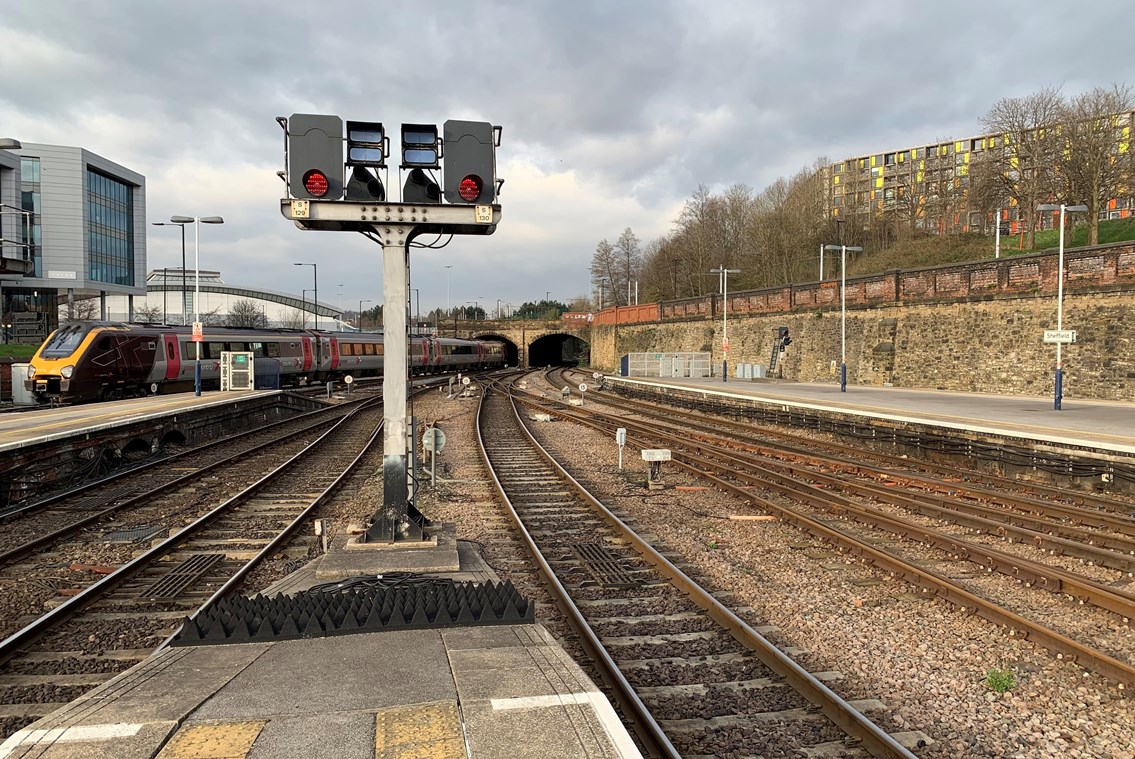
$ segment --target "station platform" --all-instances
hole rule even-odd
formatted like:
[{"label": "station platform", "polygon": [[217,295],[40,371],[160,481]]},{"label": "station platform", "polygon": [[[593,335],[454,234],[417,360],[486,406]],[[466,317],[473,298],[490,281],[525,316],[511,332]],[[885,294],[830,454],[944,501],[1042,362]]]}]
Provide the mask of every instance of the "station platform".
[{"label": "station platform", "polygon": [[975,393],[884,387],[847,386],[847,392],[841,392],[838,383],[800,383],[759,380],[708,378],[652,378],[608,376],[608,382],[693,389],[721,396],[743,398],[780,406],[934,426],[974,434],[993,435],[1128,455],[1135,454],[1135,403],[1069,398],[1063,398],[1061,411],[1054,410],[1052,397],[1007,396]]},{"label": "station platform", "polygon": [[199,397],[190,392],[71,406],[49,407],[28,411],[0,414],[0,452],[64,439],[80,433],[93,433],[123,425],[146,421],[173,414],[227,404],[250,399],[260,399],[280,394],[278,390],[236,392],[206,391]]},{"label": "station platform", "polygon": [[[417,759],[633,758],[641,756],[608,700],[540,624],[499,624],[486,626],[372,632],[296,640],[167,648],[0,744],[0,759]],[[460,543],[459,571],[438,574],[451,579],[480,582],[497,576],[466,543]],[[277,584],[287,592],[302,590],[318,581],[318,560]]]}]

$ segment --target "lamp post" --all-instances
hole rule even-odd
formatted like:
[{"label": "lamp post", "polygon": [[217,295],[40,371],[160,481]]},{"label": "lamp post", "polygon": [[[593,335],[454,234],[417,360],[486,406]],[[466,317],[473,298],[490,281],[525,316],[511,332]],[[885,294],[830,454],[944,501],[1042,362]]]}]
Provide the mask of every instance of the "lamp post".
[{"label": "lamp post", "polygon": [[314,323],[314,327],[317,332],[319,330],[318,307],[318,289],[317,264],[313,263],[293,263],[297,266],[313,266],[313,288],[314,298],[313,303]]},{"label": "lamp post", "polygon": [[710,271],[710,273],[716,273],[720,275],[721,290],[723,298],[723,306],[722,310],[723,324],[723,329],[722,352],[723,356],[722,371],[722,381],[726,383],[728,376],[728,360],[729,345],[727,333],[727,316],[728,308],[727,285],[728,275],[740,273],[741,269],[728,269],[723,265]]},{"label": "lamp post", "polygon": [[[199,245],[199,235],[200,223],[215,224],[224,224],[224,219],[219,216],[194,217],[180,216],[171,216],[170,222],[174,224],[182,224],[195,223],[195,280],[194,303],[194,325],[200,322],[199,314],[200,274]],[[194,384],[196,396],[201,397],[201,380],[200,347],[203,337],[199,335],[194,335],[193,340],[196,346]]]},{"label": "lamp post", "polygon": [[190,222],[174,222],[151,222],[155,226],[179,226],[181,230],[181,302],[180,309],[183,325],[187,324],[188,309],[186,307],[186,261],[185,232],[185,224]]},{"label": "lamp post", "polygon": [[362,307],[364,303],[368,303],[373,302],[371,299],[359,300],[358,323],[358,328],[360,332],[362,332],[363,322],[363,311]]},{"label": "lamp post", "polygon": [[864,248],[857,246],[848,246],[842,245],[824,245],[825,250],[841,250],[841,283],[840,287],[841,299],[841,357],[840,380],[840,392],[846,392],[846,296],[845,292],[846,286],[846,251],[862,252]]},{"label": "lamp post", "polygon": [[[1057,306],[1057,331],[1062,332],[1062,306],[1064,266],[1065,212],[1085,212],[1089,210],[1087,205],[1043,204],[1037,207],[1038,211],[1060,211],[1060,223],[1058,253],[1058,283]],[[1062,410],[1062,386],[1063,382],[1062,355],[1063,335],[1059,335],[1056,344],[1056,359],[1054,401],[1054,410]]]},{"label": "lamp post", "polygon": [[503,300],[498,298],[496,301],[497,304],[496,309],[496,317],[498,321],[502,319],[502,311],[501,311]]},{"label": "lamp post", "polygon": [[301,311],[302,317],[303,319],[302,328],[306,328],[306,292],[313,292],[313,289],[303,289],[301,292],[301,300],[302,304]]},{"label": "lamp post", "polygon": [[450,297],[450,270],[454,267],[451,265],[446,265],[447,291],[447,304],[446,308],[448,314],[451,308]]}]

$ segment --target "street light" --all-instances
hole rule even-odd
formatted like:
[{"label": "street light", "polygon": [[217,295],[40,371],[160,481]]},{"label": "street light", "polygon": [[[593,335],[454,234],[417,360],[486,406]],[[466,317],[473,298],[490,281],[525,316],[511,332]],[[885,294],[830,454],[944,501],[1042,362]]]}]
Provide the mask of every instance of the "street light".
[{"label": "street light", "polygon": [[450,270],[454,267],[451,265],[445,265],[446,270],[447,284],[447,315],[451,308],[450,299]]},{"label": "street light", "polygon": [[182,254],[181,277],[181,304],[180,309],[183,325],[188,324],[188,310],[186,306],[186,267],[185,228],[185,224],[190,222],[152,222],[152,226],[178,226],[181,230],[181,250]]},{"label": "street light", "polygon": [[846,392],[846,297],[845,293],[846,285],[846,251],[862,252],[864,248],[857,246],[848,246],[842,245],[825,245],[824,250],[841,250],[841,283],[840,287],[841,299],[841,353],[840,392]]},{"label": "street light", "polygon": [[362,307],[364,303],[368,303],[373,302],[372,299],[359,300],[358,323],[358,328],[360,332],[362,332],[363,320],[363,311]]},{"label": "street light", "polygon": [[[195,223],[195,281],[194,304],[194,322],[195,326],[200,322],[199,311],[200,277],[199,244],[199,233],[200,223],[215,224],[224,224],[224,219],[219,216],[196,217],[178,216],[171,216],[170,222],[174,224],[182,224]],[[203,336],[194,334],[193,339],[196,347],[194,384],[196,396],[201,397],[201,379],[200,348]]]},{"label": "street light", "polygon": [[[409,292],[414,294],[415,303],[414,316],[413,320],[415,329],[419,328],[420,316],[420,292],[419,288],[408,288]],[[409,308],[409,303],[406,307]]]},{"label": "street light", "polygon": [[314,317],[314,327],[317,332],[319,330],[318,309],[318,289],[317,264],[313,263],[293,263],[297,266],[313,266],[314,290],[314,303],[313,307]]},{"label": "street light", "polygon": [[303,320],[302,324],[302,328],[306,328],[306,293],[314,291],[311,289],[303,289],[301,292],[301,315]]},{"label": "street light", "polygon": [[497,303],[496,309],[497,315],[496,317],[498,321],[502,318],[501,308],[503,300],[498,298]]},{"label": "street light", "polygon": [[[1062,333],[1062,304],[1064,267],[1065,212],[1085,212],[1089,210],[1087,205],[1043,204],[1037,207],[1038,211],[1060,211],[1060,224],[1058,253],[1057,331]],[[1063,380],[1062,355],[1063,335],[1057,335],[1056,348],[1056,359],[1054,401],[1054,410],[1062,410],[1062,384]]]},{"label": "street light", "polygon": [[728,308],[727,285],[728,275],[740,273],[741,269],[727,269],[723,265],[710,271],[710,273],[719,273],[721,280],[721,289],[723,297],[723,307],[722,311],[723,323],[723,331],[722,350],[723,356],[722,377],[722,381],[726,382],[728,377],[727,360],[729,345],[727,334],[727,314]]}]

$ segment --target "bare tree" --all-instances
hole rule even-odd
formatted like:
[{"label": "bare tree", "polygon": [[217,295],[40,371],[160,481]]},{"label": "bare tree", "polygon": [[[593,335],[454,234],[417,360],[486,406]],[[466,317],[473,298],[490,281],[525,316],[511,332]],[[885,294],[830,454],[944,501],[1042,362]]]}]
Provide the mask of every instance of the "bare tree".
[{"label": "bare tree", "polygon": [[[617,280],[618,270],[618,263],[614,246],[605,239],[598,243],[592,259],[591,268],[591,280],[592,286],[602,293],[610,293]],[[603,308],[606,298],[601,295],[599,305],[599,309]]]},{"label": "bare tree", "polygon": [[133,321],[143,323],[161,323],[165,320],[162,306],[145,304],[134,308]]},{"label": "bare tree", "polygon": [[268,326],[268,318],[251,299],[239,299],[232,303],[226,322],[228,326],[248,328],[264,328]]},{"label": "bare tree", "polygon": [[64,323],[98,319],[100,315],[100,309],[98,299],[95,298],[75,299],[68,310],[66,306],[61,309],[60,321]]},{"label": "bare tree", "polygon": [[998,101],[982,119],[982,124],[988,132],[998,135],[997,146],[1001,151],[992,156],[995,172],[1004,186],[1006,195],[1016,203],[1027,230],[1026,246],[1030,249],[1035,245],[1036,206],[1042,201],[1050,198],[1055,192],[1055,171],[1061,146],[1056,127],[1065,110],[1064,99],[1057,87],[1046,87],[1035,93],[1017,98],[1009,98]]},{"label": "bare tree", "polygon": [[1108,89],[1098,87],[1071,100],[1062,111],[1062,133],[1065,144],[1060,165],[1060,177],[1064,183],[1057,195],[1067,203],[1085,203],[1088,207],[1089,245],[1097,245],[1099,241],[1099,218],[1109,200],[1118,196],[1133,174],[1132,151],[1120,148],[1124,130],[1131,128],[1131,113],[1135,104],[1130,87],[1117,84]]},{"label": "bare tree", "polygon": [[618,305],[621,301],[626,305],[630,305],[631,299],[631,283],[638,278],[638,274],[642,263],[642,256],[639,241],[629,226],[619,236],[614,246],[614,251],[618,281],[612,280],[613,302]]},{"label": "bare tree", "polygon": [[298,329],[305,329],[307,324],[307,312],[297,308],[292,308],[282,314],[280,321],[280,325],[285,328]]}]

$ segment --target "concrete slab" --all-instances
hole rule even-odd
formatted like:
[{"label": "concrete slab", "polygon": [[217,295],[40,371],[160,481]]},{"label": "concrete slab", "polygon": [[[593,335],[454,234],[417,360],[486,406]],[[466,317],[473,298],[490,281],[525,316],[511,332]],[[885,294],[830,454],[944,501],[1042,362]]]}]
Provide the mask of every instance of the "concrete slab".
[{"label": "concrete slab", "polygon": [[249,719],[277,716],[293,716],[359,710],[373,710],[403,704],[456,699],[456,689],[439,631],[417,630],[371,633],[318,639],[278,642],[190,716],[192,720]]},{"label": "concrete slab", "polygon": [[0,759],[152,759],[155,752],[177,728],[178,722],[166,721],[143,724],[108,724],[49,729],[25,729],[14,734],[0,745]]},{"label": "concrete slab", "polygon": [[264,727],[246,759],[342,759],[346,757],[375,757],[375,714],[368,711],[342,712],[273,719]]},{"label": "concrete slab", "polygon": [[333,543],[332,550],[325,555],[314,573],[318,582],[326,582],[363,576],[385,574],[394,572],[439,573],[457,572],[461,569],[457,545],[455,524],[444,524],[437,532],[437,544],[425,547],[406,543],[384,544],[379,543],[361,544],[342,537]]},{"label": "concrete slab", "polygon": [[168,721],[179,722],[268,650],[270,644],[249,644],[241,646],[166,649],[135,667],[117,676],[37,723],[38,728],[147,723]]},{"label": "concrete slab", "polygon": [[462,713],[471,754],[478,759],[546,759],[553,756],[557,759],[589,759],[599,756],[639,757],[629,737],[623,733],[629,746],[620,748],[608,733],[606,725],[598,716],[590,701],[562,704],[530,705],[525,708],[496,708],[489,700],[462,703]]}]

